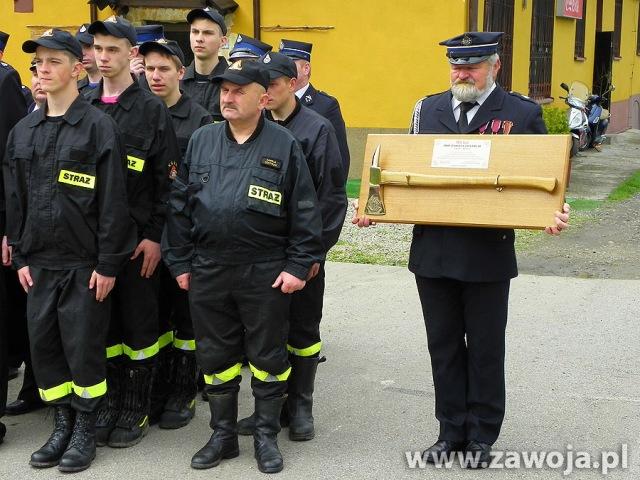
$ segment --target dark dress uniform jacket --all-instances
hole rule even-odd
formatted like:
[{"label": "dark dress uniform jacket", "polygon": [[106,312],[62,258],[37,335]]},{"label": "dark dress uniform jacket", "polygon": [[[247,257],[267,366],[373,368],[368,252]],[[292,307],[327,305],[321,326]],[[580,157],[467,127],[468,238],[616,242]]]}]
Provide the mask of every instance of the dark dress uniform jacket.
[{"label": "dark dress uniform jacket", "polygon": [[[193,133],[199,128],[214,121],[210,113],[190,98],[187,94],[183,93],[177,103],[169,108],[181,156],[181,160],[186,153],[188,143]],[[172,163],[169,168],[174,168]]]},{"label": "dark dress uniform jacket", "polygon": [[322,91],[317,91],[311,83],[301,99],[303,105],[313,110],[330,121],[334,128],[339,145],[341,155],[345,178],[348,176],[350,163],[350,155],[348,147],[345,123],[337,99]]},{"label": "dark dress uniform jacket", "polygon": [[[514,244],[515,235],[513,229],[455,227],[416,225],[414,229],[409,261],[409,269],[418,276],[430,278],[447,278],[472,282],[491,282],[507,280],[518,275]],[[478,133],[481,128],[492,120],[511,121],[513,125],[510,134],[543,134],[547,132],[542,117],[541,107],[531,100],[515,93],[509,93],[497,86],[476,113],[465,132],[459,132],[452,108],[452,95],[449,91],[424,98],[417,103],[414,112],[410,133],[419,134],[437,134]],[[492,132],[489,126],[485,134]],[[501,127],[498,133],[503,133]]]},{"label": "dark dress uniform jacket", "polygon": [[283,270],[303,280],[312,264],[320,261],[323,257],[321,242],[321,221],[313,184],[305,159],[299,144],[288,130],[261,117],[253,136],[241,145],[235,142],[227,121],[202,127],[194,133],[178,176],[172,183],[166,236],[163,243],[165,261],[174,277],[190,271],[193,255],[200,253],[221,265],[241,265],[287,259]]},{"label": "dark dress uniform jacket", "polygon": [[127,194],[131,214],[137,224],[139,241],[144,238],[159,243],[165,221],[169,174],[168,167],[172,162],[179,162],[180,154],[170,115],[164,103],[151,92],[141,89],[137,82],[132,83],[119,97],[116,104],[104,104],[100,101],[103,91],[103,82],[86,97],[92,104],[111,116],[116,121],[126,148],[128,164],[127,175]]},{"label": "dark dress uniform jacket", "polygon": [[220,83],[212,81],[214,76],[224,73],[228,66],[228,63],[224,57],[219,57],[219,62],[211,73],[207,76],[206,81],[200,81],[196,80],[195,62],[193,62],[187,67],[182,81],[180,87],[197,103],[207,110],[213,117],[215,121],[223,121],[220,109]]},{"label": "dark dress uniform jacket", "polygon": [[[328,252],[338,240],[345,218],[347,207],[345,184],[346,179],[342,167],[341,156],[334,129],[328,120],[310,109],[301,105],[298,100],[295,109],[289,117],[283,121],[276,122],[288,129],[301,144],[314,184],[317,195],[322,218],[323,231],[322,236],[324,251]],[[267,118],[272,119],[271,113],[267,111]]]},{"label": "dark dress uniform jacket", "polygon": [[124,179],[125,163],[124,149],[113,120],[89,104],[79,95],[59,122],[46,119],[46,105],[21,120],[11,133],[6,151],[4,170],[8,180],[8,239],[13,248],[13,261],[16,269],[29,265],[50,269],[70,269],[96,266],[96,272],[106,276],[114,277],[135,248],[135,228],[128,212]]},{"label": "dark dress uniform jacket", "polygon": [[[11,130],[19,120],[27,114],[27,107],[24,96],[21,91],[21,86],[19,74],[8,64],[0,61],[0,161],[4,155],[7,139]],[[0,236],[4,236],[5,228],[5,205],[4,184],[2,180],[2,173],[0,170]]]}]

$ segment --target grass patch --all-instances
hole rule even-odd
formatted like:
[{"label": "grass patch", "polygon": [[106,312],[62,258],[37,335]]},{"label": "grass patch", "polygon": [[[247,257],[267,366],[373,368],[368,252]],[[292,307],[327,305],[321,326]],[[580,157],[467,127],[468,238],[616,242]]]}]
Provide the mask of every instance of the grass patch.
[{"label": "grass patch", "polygon": [[603,200],[582,199],[572,198],[567,198],[567,202],[570,206],[572,212],[581,211],[587,211],[594,210],[600,207],[604,202]]},{"label": "grass patch", "polygon": [[359,179],[351,179],[353,180],[348,180],[346,186],[347,197],[350,198],[358,198],[359,196],[361,184],[361,180]]},{"label": "grass patch", "polygon": [[613,201],[619,201],[628,199],[636,195],[640,190],[640,170],[637,170],[632,176],[628,178],[609,194],[606,200]]}]

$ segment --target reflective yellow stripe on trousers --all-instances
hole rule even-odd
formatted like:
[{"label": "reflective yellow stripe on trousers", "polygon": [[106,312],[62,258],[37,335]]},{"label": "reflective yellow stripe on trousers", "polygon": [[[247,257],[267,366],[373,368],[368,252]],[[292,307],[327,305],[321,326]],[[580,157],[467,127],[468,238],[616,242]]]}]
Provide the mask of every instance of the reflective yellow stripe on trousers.
[{"label": "reflective yellow stripe on trousers", "polygon": [[105,395],[107,388],[107,383],[104,379],[103,381],[95,385],[84,387],[78,385],[72,382],[72,387],[74,392],[78,397],[88,399],[96,398]]},{"label": "reflective yellow stripe on trousers", "polygon": [[284,372],[278,375],[273,375],[265,371],[259,369],[250,363],[249,362],[249,366],[254,376],[259,380],[265,382],[269,382],[286,381],[291,373],[291,366]]},{"label": "reflective yellow stripe on trousers", "polygon": [[65,382],[57,386],[51,388],[45,389],[38,389],[41,397],[43,401],[52,401],[57,400],[71,394],[72,390],[72,382],[68,381],[70,382]]},{"label": "reflective yellow stripe on trousers", "polygon": [[220,373],[215,373],[211,375],[204,375],[204,379],[206,384],[211,385],[217,385],[225,383],[232,380],[241,374],[242,363],[238,363]]},{"label": "reflective yellow stripe on trousers", "polygon": [[322,342],[318,342],[318,343],[302,349],[298,349],[291,346],[292,345],[287,345],[288,351],[296,356],[303,357],[309,357],[317,354],[321,351]]}]

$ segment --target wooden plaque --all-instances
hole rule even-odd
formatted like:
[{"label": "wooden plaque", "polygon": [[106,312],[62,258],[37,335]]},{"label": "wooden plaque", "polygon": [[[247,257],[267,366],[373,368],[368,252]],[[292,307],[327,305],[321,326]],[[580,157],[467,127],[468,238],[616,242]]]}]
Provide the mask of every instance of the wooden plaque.
[{"label": "wooden plaque", "polygon": [[[571,135],[368,135],[363,168],[358,214],[367,216],[376,222],[538,229],[554,225],[554,212],[562,209],[569,176]],[[382,208],[374,197],[367,208],[369,197],[376,189],[370,187],[372,159],[378,146],[378,171],[373,170],[374,183],[381,176],[379,191]]]}]

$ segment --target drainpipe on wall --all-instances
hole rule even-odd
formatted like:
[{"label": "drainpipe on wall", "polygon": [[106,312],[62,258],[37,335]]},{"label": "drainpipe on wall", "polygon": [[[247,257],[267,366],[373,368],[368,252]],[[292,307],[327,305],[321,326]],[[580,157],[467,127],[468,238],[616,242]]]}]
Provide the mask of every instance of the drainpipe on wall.
[{"label": "drainpipe on wall", "polygon": [[90,19],[91,23],[92,23],[98,20],[98,16],[97,7],[94,3],[91,3],[90,6]]},{"label": "drainpipe on wall", "polygon": [[253,35],[255,39],[260,40],[261,38],[261,29],[260,8],[260,4],[261,4],[260,0],[253,0],[253,15],[254,33]]}]

